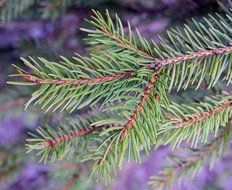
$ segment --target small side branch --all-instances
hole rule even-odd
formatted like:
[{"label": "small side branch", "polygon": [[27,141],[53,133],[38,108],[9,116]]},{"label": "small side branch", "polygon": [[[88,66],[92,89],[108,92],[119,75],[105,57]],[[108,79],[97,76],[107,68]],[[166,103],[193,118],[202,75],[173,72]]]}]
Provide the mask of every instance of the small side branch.
[{"label": "small side branch", "polygon": [[[159,60],[158,62],[160,62],[162,66],[166,66],[170,65],[174,63],[181,62],[189,60],[198,59],[196,58],[206,57],[214,55],[224,54],[232,52],[232,45],[229,46],[220,48],[219,48],[211,50],[198,51],[181,56],[179,56],[171,58]],[[150,68],[154,68],[155,64],[153,63],[152,63],[147,67]]]},{"label": "small side branch", "polygon": [[[196,151],[198,151],[195,155],[188,158],[184,161],[181,158],[177,163],[176,165],[169,167],[162,171],[157,175],[160,177],[162,177],[162,180],[157,181],[157,183],[153,183],[151,180],[149,183],[150,185],[157,184],[157,186],[162,187],[166,187],[174,178],[176,174],[177,176],[179,172],[180,174],[182,170],[187,170],[188,168],[192,168],[193,165],[197,164],[200,160],[204,160],[208,158],[211,153],[220,148],[218,148],[218,147],[224,144],[225,138],[226,140],[229,133],[230,135],[231,131],[231,122],[232,120],[230,119],[227,125],[221,132],[219,136],[215,138],[212,142],[200,149]],[[157,176],[154,176],[154,179],[158,179]]]},{"label": "small side branch", "polygon": [[[223,54],[232,52],[232,45],[230,46],[225,47],[212,50],[199,51],[181,56],[165,59],[157,59],[143,51],[138,49],[135,47],[113,36],[110,36],[114,39],[120,44],[124,46],[129,49],[133,50],[146,57],[150,59],[157,60],[147,65],[146,69],[153,70],[153,69],[157,70],[158,67],[160,68],[163,67],[179,62],[196,59],[196,58],[207,57],[209,56]],[[67,85],[73,85],[88,84],[104,82],[117,80],[121,78],[128,78],[132,77],[135,73],[135,72],[128,71],[128,72],[111,75],[89,79],[59,79],[41,78],[31,75],[26,75],[24,76],[25,80],[36,84],[48,84]],[[157,67],[157,63],[159,63],[159,66]]]},{"label": "small side branch", "polygon": [[101,28],[102,32],[104,32],[106,36],[110,37],[110,38],[116,42],[117,42],[118,45],[122,47],[126,47],[126,48],[136,52],[141,55],[149,59],[155,60],[156,58],[155,56],[151,55],[146,52],[139,49],[135,46],[127,42],[127,40],[122,40],[119,38],[115,37],[113,33],[112,32],[107,30],[103,28]]},{"label": "small side branch", "polygon": [[98,83],[107,81],[111,81],[116,80],[122,78],[128,78],[132,76],[133,74],[132,72],[128,72],[126,73],[122,73],[114,75],[110,75],[102,77],[90,79],[77,79],[79,80],[71,79],[54,79],[40,78],[33,76],[28,75],[24,77],[26,81],[32,82],[38,84],[51,84],[68,85],[74,85],[83,84]]},{"label": "small side branch", "polygon": [[188,167],[195,163],[196,163],[202,158],[209,154],[211,151],[215,150],[215,147],[220,144],[220,141],[221,143],[223,139],[230,131],[231,130],[229,124],[231,124],[231,121],[229,121],[228,125],[223,129],[220,135],[216,138],[209,144],[203,147],[203,149],[195,156],[189,159],[187,162],[179,164],[176,168],[176,170],[180,170]]},{"label": "small side branch", "polygon": [[194,118],[193,116],[192,118],[182,122],[177,122],[173,124],[172,125],[177,128],[181,128],[187,126],[187,125],[191,125],[200,121],[206,118],[210,117],[215,114],[216,114],[229,107],[232,106],[232,101],[229,101],[225,103],[221,105],[221,106],[211,110],[203,113],[201,114],[194,114]]},{"label": "small side branch", "polygon": [[150,94],[151,91],[154,85],[158,79],[159,73],[159,68],[157,65],[156,68],[157,68],[150,81],[148,84],[147,88],[144,91],[141,99],[134,112],[131,116],[131,117],[127,122],[126,126],[122,129],[122,133],[120,139],[122,140],[125,135],[126,135],[126,131],[131,128],[133,127],[133,125],[135,122],[138,116],[138,115],[142,110],[144,105],[149,98]]},{"label": "small side branch", "polygon": [[99,126],[92,126],[86,129],[84,129],[78,130],[72,133],[67,134],[59,136],[53,139],[49,139],[44,141],[43,143],[42,141],[42,146],[45,148],[49,146],[52,148],[54,148],[57,144],[57,143],[68,140],[75,138],[79,136],[80,136],[91,133],[92,132],[104,127],[103,125]]}]

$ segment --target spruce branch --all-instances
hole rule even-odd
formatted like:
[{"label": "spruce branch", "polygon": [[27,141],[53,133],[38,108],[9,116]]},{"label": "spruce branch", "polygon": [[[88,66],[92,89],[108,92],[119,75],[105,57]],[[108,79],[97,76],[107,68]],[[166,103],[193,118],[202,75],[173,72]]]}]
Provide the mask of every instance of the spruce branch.
[{"label": "spruce branch", "polygon": [[105,126],[90,126],[89,128],[81,129],[74,131],[74,132],[62,135],[55,138],[46,140],[42,142],[43,149],[44,148],[45,148],[49,146],[52,148],[54,148],[57,144],[58,143],[62,142],[63,141],[67,141],[77,137],[80,136],[90,133],[104,127]]},{"label": "spruce branch", "polygon": [[31,82],[38,84],[49,84],[66,85],[76,85],[83,84],[98,83],[107,81],[111,81],[116,80],[122,78],[128,78],[133,74],[130,72],[126,72],[128,73],[123,73],[112,75],[105,76],[97,78],[89,79],[81,79],[77,80],[65,79],[53,79],[39,78],[31,76],[25,76],[25,80]]},{"label": "spruce branch", "polygon": [[[109,117],[107,114],[103,114],[95,110],[90,114],[88,114],[85,118],[77,117],[67,118],[65,122],[59,122],[59,127],[51,128],[51,126],[47,125],[44,127],[39,127],[36,134],[30,133],[28,134],[32,137],[27,139],[27,144],[28,152],[35,151],[39,151],[37,155],[41,155],[40,162],[47,162],[47,160],[53,162],[58,159],[63,159],[68,157],[72,157],[74,153],[79,152],[83,154],[86,147],[88,143],[92,141],[93,133],[100,133],[97,131],[107,126],[103,125],[99,126],[91,125],[98,119],[102,119],[100,120],[106,119]],[[109,122],[108,126],[111,126]]]},{"label": "spruce branch", "polygon": [[201,23],[194,20],[191,27],[187,25],[182,29],[173,29],[167,32],[167,40],[160,38],[161,42],[157,43],[152,42],[150,43],[137,32],[137,37],[134,35],[129,24],[128,29],[128,38],[126,35],[121,21],[116,14],[114,23],[108,11],[106,13],[106,19],[98,12],[94,10],[94,15],[89,23],[95,27],[95,30],[83,29],[88,35],[87,42],[92,46],[105,45],[106,47],[102,52],[125,52],[134,56],[141,57],[143,61],[147,63],[146,68],[151,70],[158,62],[165,69],[164,73],[170,77],[170,91],[174,86],[186,89],[191,83],[198,82],[197,89],[199,86],[208,73],[210,76],[210,80],[209,87],[215,86],[214,85],[225,71],[225,75],[224,79],[230,84],[232,79],[231,72],[231,66],[230,57],[232,48],[231,45],[231,34],[230,30],[231,26],[231,16],[227,15],[227,19],[217,14],[215,17],[210,16]]},{"label": "spruce branch", "polygon": [[[115,174],[108,176],[107,170],[108,172],[111,167],[114,168],[121,167],[123,160],[130,160],[133,158],[136,162],[140,162],[140,152],[145,151],[148,155],[150,147],[156,143],[156,139],[163,141],[165,144],[170,143],[174,147],[179,146],[182,141],[186,140],[187,142],[192,141],[192,146],[196,147],[200,139],[204,143],[208,142],[208,137],[212,131],[216,136],[219,126],[224,126],[232,115],[231,96],[227,94],[222,96],[216,96],[211,98],[207,98],[205,102],[193,105],[179,105],[172,103],[164,109],[158,107],[154,107],[154,105],[159,105],[162,98],[157,101],[157,96],[153,97],[150,96],[147,102],[145,103],[137,116],[133,126],[129,128],[123,127],[112,128],[109,132],[103,132],[105,137],[102,144],[100,143],[99,148],[93,148],[93,153],[87,156],[89,160],[96,160],[92,172],[91,177],[95,172],[99,173],[97,179],[105,179],[110,180]],[[179,127],[174,126],[180,123],[185,123],[185,121],[190,121],[187,126]],[[162,114],[164,118],[167,113],[174,116],[165,120],[162,116]],[[163,113],[157,113],[157,109],[161,109]],[[152,107],[147,105],[153,105],[153,110]],[[115,173],[118,170],[114,169]],[[126,128],[127,130],[128,131],[124,132]],[[151,94],[155,94],[153,91]],[[191,122],[193,118],[194,122]],[[151,99],[153,103],[151,104]],[[105,171],[107,175],[104,174]]]},{"label": "spruce branch", "polygon": [[195,177],[197,173],[206,163],[209,159],[213,162],[211,162],[211,168],[213,163],[221,157],[228,147],[230,143],[230,139],[232,132],[231,123],[231,119],[230,119],[226,126],[221,131],[219,135],[213,139],[210,143],[206,145],[201,148],[192,150],[190,157],[184,158],[182,158],[176,155],[170,155],[169,158],[173,163],[173,165],[165,167],[162,171],[160,171],[157,175],[150,177],[150,180],[148,184],[156,188],[157,189],[166,189],[170,188],[173,184],[175,179],[183,180],[183,178],[187,178],[187,176],[192,175],[192,177]]},{"label": "spruce branch", "polygon": [[[60,109],[60,111],[68,110],[71,112],[76,109],[80,109],[90,104],[92,105],[107,98],[111,94],[116,93],[127,87],[132,87],[138,85],[134,82],[140,80],[148,76],[144,76],[143,72],[137,73],[136,68],[143,65],[135,58],[131,56],[117,55],[108,54],[103,57],[93,55],[89,58],[77,55],[72,61],[62,57],[60,62],[51,62],[45,59],[41,58],[37,60],[30,58],[30,61],[23,59],[25,65],[33,71],[33,75],[24,70],[15,66],[15,67],[19,74],[13,75],[12,76],[22,77],[26,80],[22,82],[13,81],[8,83],[23,85],[39,85],[38,90],[33,93],[31,98],[26,105],[27,108],[33,101],[36,104],[42,104],[42,108],[46,108],[46,112],[52,109],[54,111]],[[78,64],[74,64],[73,62],[78,62]],[[119,68],[116,71],[114,67]],[[107,90],[112,88],[112,91]],[[120,84],[116,83],[117,80]],[[50,96],[50,98],[46,97]]]},{"label": "spruce branch", "polygon": [[[18,75],[12,75],[24,77],[27,82],[14,82],[14,84],[43,84],[33,95],[26,107],[32,102],[36,104],[43,104],[41,108],[47,108],[46,111],[53,110],[69,110],[70,112],[101,101],[108,101],[108,98],[114,95],[108,89],[114,90],[115,95],[122,86],[126,87],[137,86],[128,81],[141,81],[141,87],[143,87],[141,79],[149,80],[150,76],[156,69],[160,67],[160,75],[165,75],[168,80],[170,90],[176,85],[178,90],[182,88],[186,89],[191,84],[197,82],[196,88],[198,88],[203,80],[210,76],[208,87],[213,87],[223,74],[229,85],[232,80],[231,50],[232,50],[230,39],[231,16],[227,15],[228,19],[218,16],[218,20],[211,16],[209,20],[205,19],[205,25],[210,28],[208,31],[202,23],[194,22],[195,31],[186,26],[182,31],[178,29],[168,32],[168,42],[165,44],[161,38],[161,44],[149,43],[139,35],[137,42],[131,30],[129,30],[129,40],[127,39],[120,20],[117,16],[115,25],[107,11],[105,20],[100,13],[96,12],[91,23],[97,30],[86,30],[89,34],[89,41],[95,43],[90,45],[102,44],[114,47],[109,48],[96,55],[91,55],[89,58],[80,56],[73,57],[77,65],[63,56],[61,62],[52,62],[39,57],[39,61],[42,62],[42,66],[34,59],[27,60],[23,59],[24,63],[33,70],[34,74],[30,74],[17,67]],[[122,49],[114,40],[112,41],[99,27],[103,28],[112,34],[114,38],[130,43],[132,49],[126,46]],[[145,60],[143,56],[133,54],[137,49],[151,55],[155,55],[156,59]],[[45,99],[48,95],[52,94],[51,98]],[[72,104],[75,100],[78,104]],[[82,94],[84,90],[87,94]]]},{"label": "spruce branch", "polygon": [[[92,177],[96,171],[98,174],[96,177],[97,180],[103,179],[107,182],[111,180],[111,178],[115,176],[117,172],[117,167],[121,168],[124,161],[127,160],[129,161],[133,159],[136,162],[141,162],[141,152],[146,152],[144,153],[149,154],[150,147],[156,143],[157,139],[157,132],[160,126],[162,120],[164,120],[162,111],[161,110],[161,105],[164,104],[167,98],[163,96],[165,89],[160,81],[162,79],[156,80],[158,79],[159,69],[153,75],[151,75],[151,79],[146,88],[144,89],[139,102],[135,104],[135,111],[131,113],[132,112],[124,112],[128,114],[127,115],[125,124],[118,125],[118,127],[110,127],[108,131],[102,132],[102,138],[98,146],[92,149],[92,153],[86,156],[88,160],[94,160],[92,171],[90,177]],[[112,167],[114,172],[110,174],[106,171],[111,171]]]},{"label": "spruce branch", "polygon": [[[167,66],[175,63],[187,61],[206,57],[216,55],[231,53],[232,51],[232,45],[228,45],[230,46],[215,49],[211,49],[202,51],[197,51],[192,53],[188,53],[185,55],[181,56],[177,56],[173,58],[162,59],[157,61],[162,67],[165,66]],[[149,68],[154,68],[156,65],[153,64],[155,63],[151,63],[148,67]]]},{"label": "spruce branch", "polygon": [[[157,139],[165,143],[170,143],[174,147],[179,146],[182,141],[192,141],[192,146],[197,146],[200,139],[205,144],[212,131],[216,136],[219,126],[224,126],[232,116],[231,107],[231,96],[227,94],[210,98],[196,105],[178,105],[168,99],[168,85],[170,91],[175,87],[185,89],[194,83],[199,87],[203,80],[207,81],[208,87],[214,86],[218,80],[225,79],[229,85],[232,80],[232,69],[231,54],[232,50],[231,31],[231,23],[232,17],[228,15],[224,17],[218,15],[214,17],[210,16],[202,22],[193,21],[193,25],[167,32],[167,40],[160,39],[160,43],[149,42],[138,33],[135,35],[129,27],[128,37],[126,36],[121,20],[116,16],[114,22],[108,11],[105,18],[98,12],[94,11],[91,24],[96,28],[92,30],[82,29],[88,33],[87,43],[92,47],[101,46],[107,46],[102,51],[85,57],[77,55],[71,59],[63,57],[57,62],[50,61],[43,58],[33,59],[22,59],[28,69],[24,70],[14,65],[18,73],[12,77],[22,77],[24,81],[15,81],[10,83],[24,85],[35,85],[36,89],[26,106],[32,103],[41,105],[42,109],[50,110],[71,111],[99,103],[101,107],[89,117],[85,118],[80,117],[77,121],[60,125],[59,129],[53,129],[49,127],[38,129],[38,135],[34,135],[28,142],[29,151],[37,150],[42,161],[62,159],[67,155],[72,153],[78,146],[83,145],[79,151],[84,161],[93,163],[90,177],[94,176],[98,179],[104,179],[108,182],[117,172],[118,168],[122,167],[123,162],[133,160],[141,163],[141,153],[149,154],[150,148],[156,144]],[[169,182],[168,178],[164,177],[162,183]],[[165,118],[167,114],[175,117]]]},{"label": "spruce branch", "polygon": [[145,38],[142,38],[138,31],[137,30],[137,34],[140,36],[140,40],[141,44],[136,42],[136,38],[131,29],[130,23],[128,21],[128,28],[129,38],[126,37],[122,23],[120,19],[117,15],[116,13],[115,18],[115,25],[107,9],[106,12],[106,19],[104,19],[100,12],[93,10],[94,15],[92,16],[92,20],[87,20],[88,22],[96,28],[96,30],[92,30],[83,28],[81,28],[81,30],[87,32],[89,37],[90,38],[86,38],[86,41],[91,45],[106,45],[111,46],[117,49],[119,48],[131,50],[132,52],[137,53],[142,56],[149,59],[153,59],[154,61],[155,57],[151,54],[152,51],[150,46]]},{"label": "spruce branch", "polygon": [[218,107],[214,109],[207,111],[199,115],[198,114],[194,114],[194,117],[182,122],[178,122],[173,124],[174,127],[179,128],[186,127],[187,125],[191,125],[197,122],[199,122],[205,119],[206,118],[211,117],[215,114],[219,113],[220,112],[226,108],[227,108],[232,106],[232,100],[228,100],[230,101],[224,103]]},{"label": "spruce branch", "polygon": [[165,144],[170,143],[172,144],[173,148],[180,145],[182,141],[188,142],[192,141],[190,145],[196,147],[199,141],[206,143],[211,132],[213,132],[216,136],[219,125],[223,126],[227,123],[232,115],[232,99],[231,95],[227,94],[222,96],[217,96],[210,98],[206,98],[206,101],[191,106],[189,105],[180,105],[173,103],[169,107],[165,109],[165,113],[173,116],[166,121],[159,130],[159,134],[165,135],[162,138]]}]

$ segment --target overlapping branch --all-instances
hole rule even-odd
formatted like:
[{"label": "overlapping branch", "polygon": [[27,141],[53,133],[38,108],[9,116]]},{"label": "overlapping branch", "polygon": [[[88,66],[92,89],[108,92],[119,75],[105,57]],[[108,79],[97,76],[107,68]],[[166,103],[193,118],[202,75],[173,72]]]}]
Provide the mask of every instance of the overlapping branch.
[{"label": "overlapping branch", "polygon": [[159,134],[163,134],[163,140],[165,144],[170,143],[172,144],[173,148],[180,145],[183,141],[187,142],[191,142],[191,146],[196,147],[199,141],[206,143],[211,132],[216,135],[218,131],[218,127],[221,125],[224,126],[229,120],[232,115],[232,98],[230,94],[225,95],[208,98],[207,97],[205,101],[198,104],[193,104],[192,106],[186,105],[179,105],[174,103],[164,110],[167,113],[173,115],[173,117],[167,120],[160,129]]},{"label": "overlapping branch", "polygon": [[190,155],[190,157],[185,158],[181,158],[177,156],[170,155],[170,159],[171,159],[174,165],[165,167],[160,173],[156,175],[151,177],[149,182],[148,184],[156,188],[157,189],[163,189],[170,188],[171,185],[173,185],[173,181],[178,178],[179,179],[186,178],[186,176],[195,174],[196,175],[199,170],[205,165],[208,160],[211,160],[211,163],[215,162],[215,160],[217,160],[222,156],[224,152],[228,147],[232,131],[231,126],[231,118],[227,124],[227,126],[222,129],[219,136],[218,136],[209,143],[201,148],[192,151],[192,155]]}]

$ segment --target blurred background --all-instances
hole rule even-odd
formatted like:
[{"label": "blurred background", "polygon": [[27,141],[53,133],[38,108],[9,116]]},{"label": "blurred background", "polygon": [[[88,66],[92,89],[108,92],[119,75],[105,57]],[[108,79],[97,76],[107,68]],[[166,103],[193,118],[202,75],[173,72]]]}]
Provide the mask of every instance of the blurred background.
[{"label": "blurred background", "polygon": [[[42,111],[32,107],[24,112],[24,103],[29,99],[32,89],[28,87],[18,87],[5,84],[9,80],[8,75],[14,73],[11,64],[15,64],[23,68],[22,63],[19,58],[29,56],[36,57],[40,56],[45,57],[50,60],[58,60],[60,54],[69,57],[76,53],[83,55],[88,54],[88,49],[83,40],[86,35],[79,30],[80,27],[89,27],[83,19],[91,17],[91,9],[96,9],[103,13],[107,8],[111,14],[117,13],[124,23],[130,21],[132,28],[137,28],[146,37],[158,41],[157,35],[165,36],[165,30],[174,26],[179,26],[189,22],[191,18],[198,19],[216,12],[222,12],[222,9],[215,0],[91,0],[21,0],[21,4],[19,0],[0,0],[0,116],[0,190],[53,190],[60,189],[64,190],[73,189],[93,189],[100,190],[105,188],[101,183],[91,182],[87,183],[87,172],[88,168],[80,168],[73,163],[39,164],[37,158],[32,154],[26,154],[25,142],[27,137],[27,133],[34,130],[40,125],[53,118],[63,117],[58,113],[53,114],[51,113],[45,115]],[[119,175],[108,188],[114,190],[143,190],[148,189],[147,184],[150,175],[157,173],[165,162],[165,158],[170,151],[167,147],[161,147],[158,151],[154,152],[139,165],[132,163],[125,165]],[[203,189],[232,190],[232,153],[227,153],[220,162],[217,162],[211,171],[207,165],[199,174],[196,179],[190,180],[180,186],[175,186],[176,189]],[[191,91],[181,93],[188,96],[192,96]],[[206,91],[198,94],[199,98],[206,95]],[[19,6],[16,8],[12,5],[18,1]]]}]

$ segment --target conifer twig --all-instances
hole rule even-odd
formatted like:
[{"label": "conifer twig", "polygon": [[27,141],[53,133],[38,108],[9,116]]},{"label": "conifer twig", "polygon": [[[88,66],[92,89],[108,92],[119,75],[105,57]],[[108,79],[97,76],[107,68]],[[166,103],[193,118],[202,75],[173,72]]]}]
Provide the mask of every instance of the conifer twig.
[{"label": "conifer twig", "polygon": [[42,141],[42,146],[45,148],[49,146],[52,148],[53,148],[57,145],[56,144],[63,141],[72,139],[78,137],[76,136],[80,136],[91,133],[92,132],[104,127],[103,125],[101,126],[92,126],[88,128],[84,129],[81,129],[76,131],[72,133],[67,134],[59,136],[55,138],[46,140],[43,143]]},{"label": "conifer twig", "polygon": [[125,126],[122,130],[122,132],[120,137],[121,141],[126,134],[126,131],[131,128],[133,127],[134,121],[135,123],[137,116],[138,118],[138,114],[142,111],[144,103],[146,103],[146,102],[149,98],[151,90],[153,87],[155,83],[158,79],[159,74],[158,76],[160,69],[159,71],[159,66],[156,65],[156,70],[153,75],[145,90],[144,91],[140,101],[137,106],[136,109],[131,116],[132,117],[128,120],[126,125]]},{"label": "conifer twig", "polygon": [[25,80],[38,84],[55,84],[68,85],[72,85],[85,84],[96,83],[115,80],[122,78],[129,78],[134,73],[130,72],[126,72],[128,73],[122,73],[114,75],[110,75],[97,78],[89,79],[77,79],[79,80],[71,79],[54,79],[40,78],[33,76],[28,75],[24,76]]},{"label": "conifer twig", "polygon": [[[181,62],[189,60],[192,60],[197,58],[206,57],[214,55],[225,54],[231,52],[232,52],[232,45],[228,45],[230,46],[215,49],[211,49],[202,51],[198,51],[184,55],[180,56],[175,56],[177,57],[170,58],[159,60],[158,61],[161,65],[162,66],[167,66],[174,63]],[[154,68],[152,67],[157,66],[153,64],[155,63],[151,63],[147,68]]]},{"label": "conifer twig", "polygon": [[[162,176],[162,180],[161,178],[157,178],[157,176],[153,176],[151,177],[151,181],[147,184],[152,185],[156,185],[156,188],[162,189],[168,185],[173,178],[177,175],[183,170],[188,168],[192,168],[190,167],[195,164],[201,160],[207,158],[211,152],[215,151],[220,144],[222,144],[223,139],[231,132],[231,124],[232,118],[231,118],[226,126],[221,132],[219,136],[212,140],[212,142],[204,146],[203,148],[199,149],[195,155],[189,158],[188,158],[184,161],[176,162],[178,163],[174,166],[169,167],[159,173],[160,177]],[[155,181],[152,181],[153,178]],[[157,181],[156,180],[158,179],[161,179]],[[158,183],[153,183],[156,182],[157,182]]]},{"label": "conifer twig", "polygon": [[154,56],[149,54],[146,52],[139,49],[135,46],[127,42],[127,40],[122,40],[119,38],[115,37],[113,33],[111,31],[107,30],[104,28],[100,27],[100,28],[106,35],[107,36],[113,40],[118,43],[118,45],[122,47],[126,47],[126,48],[136,52],[145,57],[150,59],[154,60],[157,58],[155,57]]},{"label": "conifer twig", "polygon": [[[76,79],[78,80],[72,79],[59,79],[41,78],[31,75],[24,75],[25,80],[36,84],[47,84],[68,85],[73,85],[86,84],[103,82],[108,81],[113,81],[122,78],[127,78],[131,77],[136,73],[134,72],[129,71],[127,72],[121,73],[113,75],[106,75],[106,76],[89,79]],[[153,61],[146,66],[146,69],[155,69],[165,67],[174,63],[176,63],[203,57],[207,57],[209,56],[223,54],[228,53],[232,51],[232,45],[230,45],[230,46],[211,50],[199,51],[180,56],[177,56],[172,58],[162,59],[156,59],[155,63]],[[134,48],[128,45],[128,49]],[[141,51],[142,52],[145,54],[145,52]],[[158,65],[157,67],[157,63],[159,63]]]},{"label": "conifer twig", "polygon": [[[178,171],[179,170],[186,168],[195,163],[203,157],[207,155],[208,155],[208,153],[212,151],[213,149],[214,151],[215,146],[216,146],[221,142],[223,138],[229,131],[231,126],[227,125],[228,126],[224,128],[219,136],[209,144],[205,146],[201,152],[199,152],[199,154],[187,160],[187,162],[179,164],[179,165],[174,169]],[[229,121],[229,124],[231,124],[231,121]]]},{"label": "conifer twig", "polygon": [[214,109],[207,111],[201,114],[193,114],[195,115],[191,118],[185,121],[181,122],[177,122],[172,124],[174,127],[179,128],[184,127],[188,125],[191,125],[204,119],[212,116],[213,115],[218,113],[224,109],[228,107],[232,106],[232,100],[228,100],[230,101],[224,103],[218,107]]}]

